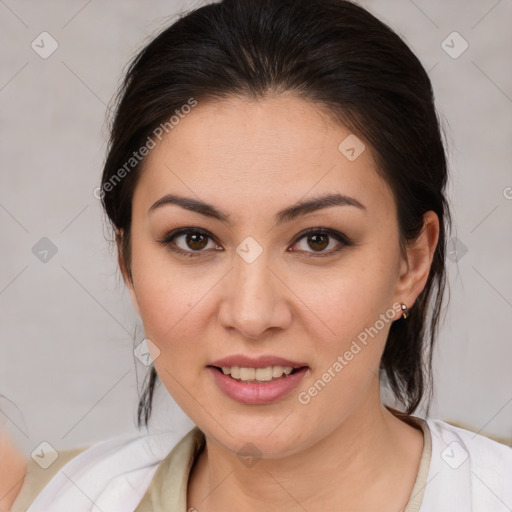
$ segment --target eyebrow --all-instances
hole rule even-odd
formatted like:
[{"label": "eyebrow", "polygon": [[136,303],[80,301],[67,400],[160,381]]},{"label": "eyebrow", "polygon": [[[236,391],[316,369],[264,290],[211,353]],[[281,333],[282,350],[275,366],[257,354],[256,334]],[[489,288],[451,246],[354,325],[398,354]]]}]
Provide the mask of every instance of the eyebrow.
[{"label": "eyebrow", "polygon": [[[300,216],[320,210],[325,208],[339,206],[352,206],[360,209],[366,212],[366,207],[356,199],[342,194],[334,193],[298,202],[282,210],[275,215],[274,220],[276,224],[281,224],[292,220]],[[226,224],[230,224],[231,215],[203,201],[173,194],[167,194],[155,202],[148,210],[148,214],[165,205],[176,205],[188,210],[193,211],[207,217],[216,219]]]}]

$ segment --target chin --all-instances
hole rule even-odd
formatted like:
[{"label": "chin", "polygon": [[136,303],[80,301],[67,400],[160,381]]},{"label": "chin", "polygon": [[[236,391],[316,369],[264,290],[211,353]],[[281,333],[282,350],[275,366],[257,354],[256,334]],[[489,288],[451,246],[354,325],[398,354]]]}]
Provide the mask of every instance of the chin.
[{"label": "chin", "polygon": [[224,425],[213,424],[208,420],[208,425],[203,427],[198,423],[199,428],[210,438],[231,452],[241,457],[247,457],[276,459],[288,456],[301,450],[302,445],[307,443],[307,435],[303,425],[293,424],[283,425],[287,420],[282,421],[288,413],[279,418],[274,414],[262,419],[246,416],[242,418],[235,418],[227,414],[225,415],[227,428],[223,429]]}]

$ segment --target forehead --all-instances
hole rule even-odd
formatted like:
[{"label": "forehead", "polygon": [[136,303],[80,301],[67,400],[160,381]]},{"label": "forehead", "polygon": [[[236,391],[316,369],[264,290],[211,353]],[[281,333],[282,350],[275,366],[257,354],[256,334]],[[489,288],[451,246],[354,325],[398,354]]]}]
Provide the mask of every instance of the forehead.
[{"label": "forehead", "polygon": [[394,206],[391,193],[383,179],[377,174],[371,148],[360,141],[348,128],[334,122],[316,105],[296,97],[280,95],[256,101],[243,98],[231,98],[218,101],[200,102],[173,127],[147,156],[135,194],[135,202],[148,207],[166,193],[175,192],[212,200],[232,208],[257,213],[273,204],[281,206],[308,196],[336,192],[354,197],[380,214]]}]

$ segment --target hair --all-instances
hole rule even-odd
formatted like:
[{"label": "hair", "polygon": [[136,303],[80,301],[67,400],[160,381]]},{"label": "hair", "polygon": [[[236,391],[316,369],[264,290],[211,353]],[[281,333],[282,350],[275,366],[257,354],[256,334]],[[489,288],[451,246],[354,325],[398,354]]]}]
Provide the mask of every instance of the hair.
[{"label": "hair", "polygon": [[[145,159],[133,162],[132,156],[171,116],[194,98],[196,102],[217,101],[236,96],[255,100],[287,92],[311,103],[349,129],[372,148],[377,169],[390,188],[396,203],[401,252],[422,233],[425,212],[434,211],[440,220],[440,231],[427,282],[406,319],[392,322],[380,365],[381,378],[386,381],[399,404],[411,415],[425,398],[429,409],[432,396],[432,352],[438,331],[446,284],[445,253],[447,231],[452,227],[449,206],[445,196],[447,161],[430,80],[419,60],[395,32],[363,8],[349,1],[339,0],[226,0],[204,6],[183,15],[149,42],[132,60],[117,95],[115,112],[111,121],[109,146],[102,177],[102,204],[116,235],[115,239],[128,279],[132,279],[130,268],[130,231],[133,194]],[[153,365],[146,377],[138,408],[138,426],[148,425],[157,375]],[[127,161],[133,168],[127,170]]]}]

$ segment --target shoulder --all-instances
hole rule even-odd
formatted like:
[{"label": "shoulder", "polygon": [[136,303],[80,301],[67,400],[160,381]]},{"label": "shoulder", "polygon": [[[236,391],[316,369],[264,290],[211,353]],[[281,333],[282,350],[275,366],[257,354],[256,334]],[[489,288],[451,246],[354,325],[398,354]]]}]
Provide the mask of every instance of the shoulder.
[{"label": "shoulder", "polygon": [[49,466],[45,468],[40,465],[32,458],[28,460],[26,472],[20,491],[10,510],[12,512],[25,512],[34,499],[61,468],[72,459],[87,449],[87,447],[75,448],[77,449],[63,450],[59,451],[57,459]]},{"label": "shoulder", "polygon": [[[486,464],[491,462],[495,464],[504,464],[507,468],[511,467],[512,461],[512,446],[504,444],[464,428],[458,427],[444,421],[436,419],[427,420],[431,433],[448,446],[452,443],[456,443],[466,450],[470,462]],[[456,450],[458,448],[455,444],[451,447]]]},{"label": "shoulder", "polygon": [[430,464],[421,512],[439,512],[451,510],[470,510],[474,512],[493,512],[510,511],[512,506],[512,447],[503,444],[471,431],[450,424],[442,420],[430,418],[426,420],[431,436],[432,447]]},{"label": "shoulder", "polygon": [[113,503],[119,505],[119,509],[134,510],[147,488],[159,464],[182,436],[178,432],[167,431],[157,434],[123,437],[114,437],[85,448],[60,452],[58,459],[45,471],[32,461],[20,493],[14,504],[12,512],[51,512],[89,511],[91,500],[102,510],[112,510]]}]

